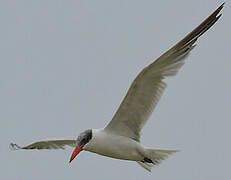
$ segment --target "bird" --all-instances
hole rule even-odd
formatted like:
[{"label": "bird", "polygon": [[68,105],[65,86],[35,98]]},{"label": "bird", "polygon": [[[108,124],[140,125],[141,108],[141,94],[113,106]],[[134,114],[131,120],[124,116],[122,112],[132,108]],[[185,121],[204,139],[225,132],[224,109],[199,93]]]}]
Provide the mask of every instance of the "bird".
[{"label": "bird", "polygon": [[167,85],[164,79],[168,77],[176,75],[179,70],[185,62],[185,60],[196,45],[197,39],[216,23],[222,14],[220,12],[225,4],[223,3],[209,16],[198,26],[177,43],[139,73],[132,83],[126,95],[112,119],[103,129],[88,129],[78,135],[77,139],[67,139],[45,140],[36,142],[26,146],[22,147],[14,143],[10,143],[10,148],[15,150],[20,149],[30,150],[33,149],[63,149],[67,146],[75,147],[70,158],[70,162],[83,150],[92,152],[101,155],[117,159],[135,161],[142,167],[151,172],[152,168],[157,165],[172,154],[178,152],[178,150],[167,150],[147,148],[140,143],[140,132],[152,113],[158,102],[163,92]]}]

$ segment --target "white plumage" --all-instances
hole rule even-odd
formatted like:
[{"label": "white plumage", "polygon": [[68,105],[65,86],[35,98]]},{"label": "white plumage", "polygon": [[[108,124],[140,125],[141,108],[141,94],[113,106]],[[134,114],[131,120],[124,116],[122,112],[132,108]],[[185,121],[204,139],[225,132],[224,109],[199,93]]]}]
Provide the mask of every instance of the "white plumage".
[{"label": "white plumage", "polygon": [[106,156],[119,159],[136,161],[144,168],[151,172],[152,165],[156,165],[159,163],[169,155],[177,151],[175,150],[161,150],[145,148],[140,143],[140,131],[153,111],[159,100],[166,86],[164,79],[169,76],[173,76],[177,73],[184,63],[186,58],[191,50],[195,47],[195,43],[199,37],[211,27],[221,16],[220,12],[223,7],[224,3],[219,7],[206,19],[190,33],[151,64],[143,69],[134,80],[129,89],[126,95],[114,116],[107,126],[103,129],[97,130],[88,130],[80,134],[77,140],[72,139],[68,140],[57,140],[39,141],[24,147],[21,147],[16,144],[11,143],[11,147],[15,149],[64,149],[65,145],[79,148],[76,153],[79,153],[82,149]]}]

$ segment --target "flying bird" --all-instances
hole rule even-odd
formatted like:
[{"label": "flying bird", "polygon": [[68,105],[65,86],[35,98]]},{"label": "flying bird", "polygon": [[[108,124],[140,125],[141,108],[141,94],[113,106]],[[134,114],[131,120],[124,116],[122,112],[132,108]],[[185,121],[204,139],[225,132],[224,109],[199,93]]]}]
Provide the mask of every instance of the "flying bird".
[{"label": "flying bird", "polygon": [[83,150],[88,151],[113,158],[125,160],[135,161],[144,168],[150,172],[154,165],[157,165],[171,154],[177,152],[177,150],[166,150],[146,148],[140,142],[140,132],[146,122],[149,118],[158,102],[166,86],[164,79],[167,77],[176,75],[191,51],[195,46],[197,39],[209,29],[221,16],[220,12],[224,5],[224,3],[220,6],[196,28],[192,32],[187,35],[175,45],[163,54],[152,63],[143,69],[138,75],[132,83],[125,97],[111,121],[102,129],[89,129],[79,134],[79,136],[75,139],[52,140],[35,142],[27,146],[22,147],[16,144],[11,143],[10,147],[14,149],[64,149],[66,145],[74,147],[74,149],[69,162],[70,162]]}]

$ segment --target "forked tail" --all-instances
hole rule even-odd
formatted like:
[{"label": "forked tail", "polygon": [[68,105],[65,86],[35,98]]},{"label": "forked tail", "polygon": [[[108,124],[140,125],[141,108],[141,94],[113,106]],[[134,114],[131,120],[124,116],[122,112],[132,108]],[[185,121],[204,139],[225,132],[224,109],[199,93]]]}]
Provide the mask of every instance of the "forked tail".
[{"label": "forked tail", "polygon": [[166,159],[168,156],[176,152],[178,152],[178,150],[168,150],[152,149],[146,149],[145,152],[146,150],[146,154],[147,158],[146,156],[143,161],[137,161],[138,164],[150,172],[151,172],[152,167],[155,165],[157,165],[162,162],[162,160]]}]

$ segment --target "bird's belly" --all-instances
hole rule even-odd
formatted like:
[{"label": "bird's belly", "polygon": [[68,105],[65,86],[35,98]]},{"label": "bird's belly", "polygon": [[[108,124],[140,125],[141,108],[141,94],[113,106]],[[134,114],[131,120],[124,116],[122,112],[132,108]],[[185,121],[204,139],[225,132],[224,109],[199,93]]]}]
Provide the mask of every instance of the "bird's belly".
[{"label": "bird's belly", "polygon": [[124,137],[120,136],[112,136],[108,135],[106,136],[98,136],[90,142],[84,147],[84,150],[96,153],[101,155],[119,159],[127,160],[131,160],[138,161],[143,160],[142,149],[141,145],[137,142],[129,138]]},{"label": "bird's belly", "polygon": [[90,152],[93,152],[101,155],[110,157],[119,159],[128,160],[135,160],[137,161],[142,159],[140,155],[136,150],[137,149],[132,149],[128,147],[129,148],[116,146],[101,147],[103,146],[99,146],[89,149]]}]

